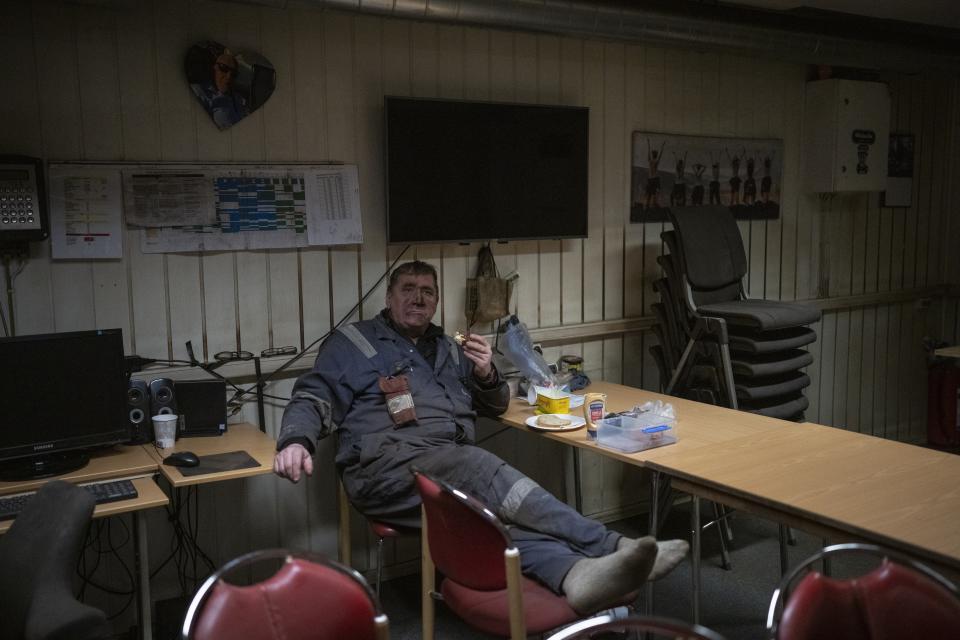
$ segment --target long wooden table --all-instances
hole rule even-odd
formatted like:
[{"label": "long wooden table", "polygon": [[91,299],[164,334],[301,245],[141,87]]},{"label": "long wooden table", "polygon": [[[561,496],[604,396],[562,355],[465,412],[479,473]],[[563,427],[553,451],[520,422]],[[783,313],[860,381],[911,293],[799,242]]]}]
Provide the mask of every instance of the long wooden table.
[{"label": "long wooden table", "polygon": [[[601,447],[586,438],[585,430],[542,434],[546,437],[652,470],[655,488],[660,475],[670,478],[675,489],[694,495],[693,547],[694,617],[699,617],[699,498],[705,498],[833,539],[869,541],[905,552],[956,575],[960,570],[960,456],[820,425],[782,421],[598,381],[587,390],[608,393],[608,411],[619,411],[656,398],[673,404],[677,411],[679,441],[673,445],[629,454]],[[533,413],[533,406],[516,399],[502,419],[508,424],[527,429],[523,421]],[[655,498],[651,522],[656,523]]]}]

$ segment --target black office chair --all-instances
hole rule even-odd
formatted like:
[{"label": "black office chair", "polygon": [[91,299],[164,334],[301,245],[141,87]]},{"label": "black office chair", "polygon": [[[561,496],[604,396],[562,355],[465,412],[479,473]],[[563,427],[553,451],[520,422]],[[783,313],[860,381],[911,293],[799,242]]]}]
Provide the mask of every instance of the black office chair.
[{"label": "black office chair", "polygon": [[0,639],[49,640],[83,640],[108,637],[110,629],[103,612],[77,600],[72,591],[72,579],[95,505],[94,498],[85,490],[64,481],[52,481],[42,487],[15,520],[9,531],[0,538]]}]

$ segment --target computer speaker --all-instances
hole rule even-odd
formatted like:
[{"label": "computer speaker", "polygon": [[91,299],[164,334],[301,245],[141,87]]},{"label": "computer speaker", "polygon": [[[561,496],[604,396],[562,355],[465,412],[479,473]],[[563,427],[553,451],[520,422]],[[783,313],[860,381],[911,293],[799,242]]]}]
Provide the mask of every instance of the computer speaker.
[{"label": "computer speaker", "polygon": [[142,444],[152,442],[153,438],[153,433],[150,406],[150,391],[146,381],[133,379],[129,381],[127,393],[127,410],[130,438],[131,444]]},{"label": "computer speaker", "polygon": [[177,405],[174,390],[174,385],[172,380],[168,378],[158,378],[151,381],[149,385],[151,406],[152,415],[177,414]]}]

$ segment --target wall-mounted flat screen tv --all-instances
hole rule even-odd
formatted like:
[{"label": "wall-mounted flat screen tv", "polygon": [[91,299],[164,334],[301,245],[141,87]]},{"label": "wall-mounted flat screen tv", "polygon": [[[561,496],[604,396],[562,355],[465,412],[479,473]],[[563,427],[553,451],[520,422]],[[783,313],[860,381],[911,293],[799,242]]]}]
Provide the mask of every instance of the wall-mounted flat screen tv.
[{"label": "wall-mounted flat screen tv", "polygon": [[538,105],[385,97],[388,241],[392,243],[453,242],[587,237],[588,157],[588,108],[582,107]]}]

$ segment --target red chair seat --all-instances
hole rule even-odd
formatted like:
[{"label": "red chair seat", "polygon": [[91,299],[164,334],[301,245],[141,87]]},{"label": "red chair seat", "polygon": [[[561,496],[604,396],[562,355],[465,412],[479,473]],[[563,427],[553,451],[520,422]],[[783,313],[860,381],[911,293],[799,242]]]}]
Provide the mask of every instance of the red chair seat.
[{"label": "red chair seat", "polygon": [[960,634],[960,602],[944,588],[913,570],[885,560],[879,567],[859,578],[847,580],[828,578],[817,572],[808,573],[798,584],[787,602],[779,627],[778,640],[805,640],[832,637],[848,640],[903,640],[917,638],[928,640],[955,638]]},{"label": "red chair seat", "polygon": [[[445,603],[467,623],[486,633],[499,636],[510,637],[509,610],[509,598],[507,589],[488,591],[472,589],[450,580],[444,580],[441,587]],[[581,617],[570,607],[565,598],[558,596],[542,585],[524,576],[522,580],[524,617],[528,634],[537,634],[574,621]]]},{"label": "red chair seat", "polygon": [[292,559],[284,564],[273,576],[261,582],[245,587],[218,580],[204,603],[191,638],[198,640],[220,640],[230,638],[266,639],[271,638],[311,638],[317,640],[339,640],[345,638],[356,640],[372,640],[376,637],[372,621],[378,613],[365,588],[338,570],[301,559]]}]

